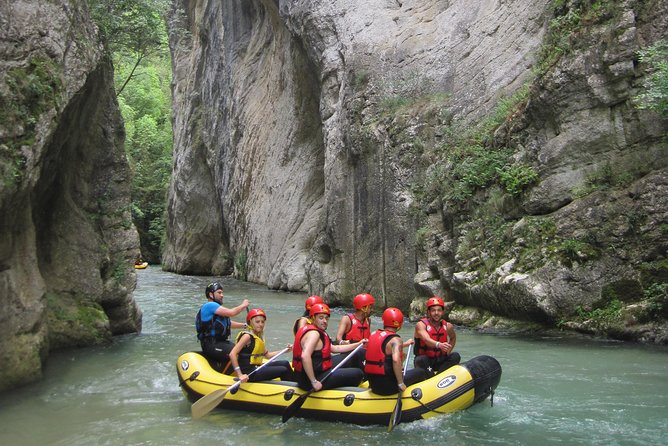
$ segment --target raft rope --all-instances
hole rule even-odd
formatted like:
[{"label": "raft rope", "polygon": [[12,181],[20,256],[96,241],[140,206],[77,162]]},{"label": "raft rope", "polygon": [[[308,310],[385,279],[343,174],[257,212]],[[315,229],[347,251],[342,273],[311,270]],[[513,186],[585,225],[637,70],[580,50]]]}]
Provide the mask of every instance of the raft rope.
[{"label": "raft rope", "polygon": [[[282,390],[272,393],[265,393],[255,392],[243,387],[239,387],[237,391],[241,391],[254,396],[267,397],[272,397],[284,394],[286,390]],[[323,400],[344,400],[347,395],[334,397],[334,396],[327,397],[315,394],[313,394],[308,398]],[[388,397],[380,397],[368,398],[358,397],[356,394],[355,399],[362,401],[367,401],[390,400],[395,401],[396,397],[392,396]],[[221,388],[230,387],[230,385],[222,384],[218,382],[214,382],[196,377],[195,379],[199,382],[217,386]],[[186,383],[181,380],[180,385],[182,386]]]},{"label": "raft rope", "polygon": [[425,404],[420,400],[415,398],[411,398],[415,401],[418,402],[421,406],[427,410],[427,412],[433,412],[437,414],[446,414],[449,412],[444,411],[440,411],[431,408]]},{"label": "raft rope", "polygon": [[[310,399],[329,400],[345,400],[347,395],[341,396],[331,396],[329,397],[325,396],[317,395],[317,393],[312,393],[309,397]],[[287,391],[283,390],[272,394],[254,392],[250,390],[240,387],[239,390],[255,396],[275,396],[280,395],[285,393]],[[365,398],[359,397],[355,394],[355,400],[365,401],[369,401],[390,400],[395,401],[397,397],[383,397]],[[355,393],[351,392],[353,394]]]}]

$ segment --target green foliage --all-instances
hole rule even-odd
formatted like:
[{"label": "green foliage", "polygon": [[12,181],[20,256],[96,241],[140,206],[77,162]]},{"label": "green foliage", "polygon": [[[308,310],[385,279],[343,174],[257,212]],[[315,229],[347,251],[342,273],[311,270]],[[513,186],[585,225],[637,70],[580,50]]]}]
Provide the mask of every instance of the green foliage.
[{"label": "green foliage", "polygon": [[639,52],[639,59],[641,63],[647,66],[647,69],[650,74],[644,84],[644,90],[635,98],[638,104],[638,108],[652,110],[656,112],[664,118],[668,118],[668,39],[663,39],[646,49]]},{"label": "green foliage", "polygon": [[423,226],[416,231],[416,246],[422,250],[425,250],[427,245],[427,240],[431,233],[431,231],[429,227]]},{"label": "green foliage", "polygon": [[371,76],[369,72],[365,70],[361,70],[356,72],[352,80],[352,85],[353,89],[362,91],[361,90],[368,85]]},{"label": "green foliage", "polygon": [[472,196],[475,191],[486,188],[498,179],[498,175],[511,155],[510,150],[504,147],[499,150],[474,143],[470,145],[464,145],[456,148],[449,154],[447,158],[452,167],[447,174],[447,183],[451,186],[444,191],[443,200],[457,203],[462,203]]},{"label": "green foliage", "polygon": [[573,50],[575,46],[581,44],[582,39],[578,39],[579,33],[588,26],[605,22],[613,18],[620,7],[612,0],[554,0],[552,4],[553,10],[553,15],[534,69],[535,73],[539,76],[543,74],[563,56]]},{"label": "green foliage", "polygon": [[108,318],[104,311],[98,303],[93,302],[93,298],[89,296],[75,296],[68,294],[57,294],[49,291],[46,295],[47,303],[47,314],[49,330],[49,341],[53,349],[66,347],[96,345],[109,341],[110,332]]},{"label": "green foliage", "polygon": [[574,239],[567,239],[562,241],[558,251],[561,256],[564,263],[570,266],[574,262],[582,262],[593,259],[598,258],[601,253],[593,246],[585,241]]},{"label": "green foliage", "polygon": [[498,173],[500,182],[508,193],[514,195],[518,195],[525,190],[531,185],[536,183],[539,179],[538,174],[532,166],[521,164],[507,165],[500,169]]},{"label": "green foliage", "polygon": [[147,55],[155,49],[163,47],[165,43],[164,22],[163,16],[169,7],[169,0],[88,0],[91,14],[104,36],[110,49],[114,53],[133,52]]},{"label": "green foliage", "polygon": [[651,318],[664,318],[668,317],[668,283],[657,283],[659,282],[650,284],[647,288],[643,290],[643,299],[645,300],[647,307],[647,311]]},{"label": "green foliage", "polygon": [[126,262],[117,262],[114,267],[112,271],[111,276],[114,280],[116,284],[120,285],[124,285],[126,281],[127,270],[128,268]]},{"label": "green foliage", "polygon": [[578,306],[576,310],[578,318],[582,321],[587,321],[596,328],[602,331],[605,331],[612,326],[619,325],[622,315],[622,310],[623,306],[621,301],[613,298],[607,306],[601,308],[597,308],[587,311],[582,306]]},{"label": "green foliage", "polygon": [[582,187],[577,188],[573,191],[575,196],[579,198],[599,190],[607,190],[626,187],[639,175],[635,175],[631,172],[626,170],[622,165],[613,166],[611,163],[607,162],[600,168],[588,175]]},{"label": "green foliage", "polygon": [[117,95],[119,95],[134,76],[139,75],[136,71],[145,59],[154,55],[164,54],[168,42],[164,18],[169,7],[169,0],[88,0],[92,16],[100,29],[114,57],[114,64],[118,66],[119,60],[132,61],[128,73],[123,82],[117,84]]},{"label": "green foliage", "polygon": [[501,99],[491,114],[476,125],[464,128],[456,124],[452,124],[443,129],[443,144],[428,155],[431,162],[427,169],[423,181],[414,183],[413,192],[419,202],[423,204],[429,203],[436,199],[442,200],[445,206],[460,206],[467,202],[478,191],[489,188],[499,183],[509,194],[518,195],[528,187],[538,181],[538,175],[532,167],[524,164],[518,164],[512,161],[513,149],[509,147],[495,144],[493,134],[501,125],[518,114],[528,98],[529,91],[526,87],[519,90],[511,97]]},{"label": "green foliage", "polygon": [[89,0],[92,14],[103,33],[112,52],[115,72],[115,82],[119,104],[125,122],[126,138],[126,151],[133,174],[132,185],[132,217],[140,236],[142,256],[152,261],[159,261],[165,234],[166,197],[171,173],[172,158],[171,97],[171,68],[164,17],[169,5],[169,0]]},{"label": "green foliage", "polygon": [[245,248],[241,248],[237,253],[235,257],[234,264],[236,275],[240,280],[247,281],[247,252]]},{"label": "green foliage", "polygon": [[26,164],[26,159],[20,148],[34,144],[35,139],[36,127],[41,115],[48,109],[57,107],[62,89],[62,69],[52,60],[43,56],[32,56],[26,66],[16,67],[8,70],[4,79],[7,89],[0,89],[0,120],[2,129],[0,133],[0,173],[2,177],[2,182],[5,187],[19,183],[23,175]]}]

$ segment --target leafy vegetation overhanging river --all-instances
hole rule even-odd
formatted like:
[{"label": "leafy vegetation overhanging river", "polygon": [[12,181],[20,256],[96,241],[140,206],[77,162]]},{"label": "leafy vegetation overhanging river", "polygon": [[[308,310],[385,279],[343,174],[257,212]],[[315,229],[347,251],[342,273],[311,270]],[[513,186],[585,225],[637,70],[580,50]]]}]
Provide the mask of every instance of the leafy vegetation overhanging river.
[{"label": "leafy vegetation overhanging river", "polygon": [[[270,440],[273,446],[307,443],[311,445],[332,445],[346,443],[387,446],[438,442],[453,445],[489,444],[504,445],[561,445],[565,444],[620,445],[659,445],[668,443],[668,350],[664,348],[569,338],[532,338],[481,334],[459,329],[457,349],[465,360],[480,354],[489,354],[501,361],[503,375],[492,405],[487,401],[461,413],[441,415],[428,420],[401,424],[389,435],[383,426],[366,427],[293,419],[284,425],[277,416],[218,410],[198,421],[190,419],[190,405],[180,392],[174,368],[179,353],[198,348],[193,329],[194,314],[203,300],[203,289],[210,278],[173,275],[153,266],[140,272],[135,296],[144,313],[143,334],[120,337],[110,346],[63,352],[49,358],[44,381],[3,395],[0,404],[0,444],[101,445],[173,445],[198,444],[251,445]],[[225,279],[225,300],[230,306],[245,298],[268,311],[267,341],[271,349],[280,349],[290,338],[292,323],[300,313],[305,295],[270,291],[261,286]],[[343,310],[336,309],[329,331],[332,336]],[[411,335],[413,324],[407,324],[401,333],[404,338]],[[381,323],[377,313],[371,322],[374,329]]]}]

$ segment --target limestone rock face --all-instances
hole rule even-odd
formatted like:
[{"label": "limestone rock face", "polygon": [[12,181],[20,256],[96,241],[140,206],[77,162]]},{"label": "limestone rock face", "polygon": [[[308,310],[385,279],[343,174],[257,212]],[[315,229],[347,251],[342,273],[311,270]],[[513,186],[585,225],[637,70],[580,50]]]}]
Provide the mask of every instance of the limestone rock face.
[{"label": "limestone rock face", "polygon": [[130,173],[123,149],[124,131],[113,88],[112,69],[83,1],[22,1],[3,2],[0,8],[0,134],[0,339],[0,390],[29,382],[41,376],[41,366],[51,349],[100,343],[114,334],[140,331],[142,314],[131,296],[137,280],[131,261],[138,255],[138,238],[130,219]]},{"label": "limestone rock face", "polygon": [[[243,253],[243,273],[249,280],[266,283],[272,288],[302,290],[349,299],[357,292],[370,291],[392,303],[413,293],[412,276],[417,266],[413,242],[414,226],[406,214],[409,202],[394,166],[387,162],[382,141],[370,148],[350,136],[351,89],[359,78],[372,75],[383,95],[392,95],[416,81],[437,86],[453,95],[454,107],[464,114],[475,113],[489,105],[500,92],[514,88],[526,77],[536,48],[540,45],[547,1],[533,1],[528,5],[501,5],[494,1],[476,2],[475,7],[461,2],[335,1],[331,2],[285,1],[212,2],[202,1],[177,3],[171,22],[171,42],[174,59],[175,171],[170,193],[168,243],[162,267],[175,271],[219,274],[231,271],[233,260]],[[510,48],[491,58],[484,54],[504,45]]]},{"label": "limestone rock face", "polygon": [[[174,58],[175,166],[169,198],[168,241],[162,267],[173,271],[208,274],[230,273],[275,288],[319,293],[331,301],[349,303],[357,292],[371,292],[380,304],[408,308],[414,297],[436,293],[505,316],[553,324],[574,314],[579,306],[590,309],[626,289],[642,290],[640,265],[665,255],[665,208],[647,191],[660,188],[665,176],[665,120],[635,107],[633,98],[647,74],[638,66],[637,51],[666,36],[666,2],[615,2],[579,15],[569,12],[583,6],[578,2],[562,2],[556,11],[551,1],[333,0],[175,1],[170,22],[170,43]],[[493,201],[495,190],[481,190],[458,210],[438,199],[415,215],[415,183],[453,165],[436,165],[430,158],[452,135],[447,132],[491,115],[501,101],[524,89],[528,91],[523,107],[494,133],[489,147],[506,147],[538,173],[538,183],[522,194]],[[616,183],[613,189],[588,190],[596,174]],[[549,31],[565,23],[563,40],[549,40]],[[601,248],[615,239],[620,250]],[[630,180],[614,181],[616,175]]]}]

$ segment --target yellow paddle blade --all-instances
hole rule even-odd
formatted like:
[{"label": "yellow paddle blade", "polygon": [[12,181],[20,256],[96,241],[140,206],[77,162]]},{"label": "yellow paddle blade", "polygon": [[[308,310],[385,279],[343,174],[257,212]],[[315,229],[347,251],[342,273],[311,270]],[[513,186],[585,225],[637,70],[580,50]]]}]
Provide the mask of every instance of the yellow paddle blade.
[{"label": "yellow paddle blade", "polygon": [[191,410],[192,417],[195,419],[200,418],[208,413],[219,405],[224,398],[226,394],[232,387],[225,389],[219,389],[209,393],[198,400],[192,405]]}]

